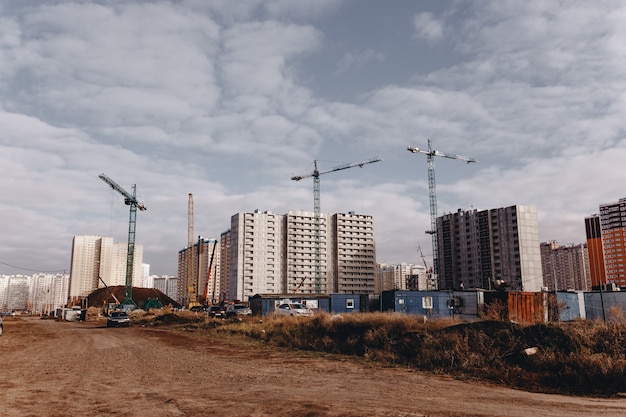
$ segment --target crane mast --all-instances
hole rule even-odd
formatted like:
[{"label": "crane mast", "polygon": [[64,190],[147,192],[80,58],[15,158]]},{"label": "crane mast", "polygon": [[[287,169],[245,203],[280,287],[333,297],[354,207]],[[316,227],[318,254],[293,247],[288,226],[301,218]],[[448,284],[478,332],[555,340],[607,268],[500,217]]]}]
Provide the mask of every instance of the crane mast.
[{"label": "crane mast", "polygon": [[128,241],[126,269],[124,299],[121,304],[123,309],[127,308],[133,309],[136,305],[132,298],[132,280],[134,268],[135,237],[136,225],[136,220],[137,208],[141,211],[147,210],[146,206],[136,200],[136,183],[132,187],[132,195],[103,173],[98,176],[113,189],[123,195],[125,204],[130,206]]},{"label": "crane mast", "polygon": [[[320,219],[321,215],[320,194],[320,175],[350,168],[357,167],[363,167],[364,165],[382,161],[382,159],[376,157],[365,161],[344,164],[324,171],[318,171],[317,160],[314,160],[314,169],[313,173],[307,174],[300,176],[293,176],[291,179],[295,181],[299,181],[305,178],[313,177],[314,216],[314,250],[315,260],[314,264],[315,272],[315,293],[321,293],[321,223]],[[304,277],[296,288],[297,292],[304,282]]]},{"label": "crane mast", "polygon": [[187,303],[189,308],[197,304],[196,280],[194,274],[193,250],[194,232],[194,209],[193,194],[189,192],[188,197],[188,236],[187,259],[187,272],[186,276],[187,286]]},{"label": "crane mast", "polygon": [[433,270],[434,279],[438,281],[439,271],[439,257],[437,225],[437,209],[436,188],[435,177],[434,158],[435,156],[464,161],[467,163],[475,163],[478,161],[473,158],[460,155],[449,154],[432,149],[430,137],[428,140],[428,149],[424,150],[419,148],[408,146],[407,150],[413,153],[421,153],[427,155],[428,173],[429,199],[430,213],[430,218],[431,228],[425,232],[432,236]]}]

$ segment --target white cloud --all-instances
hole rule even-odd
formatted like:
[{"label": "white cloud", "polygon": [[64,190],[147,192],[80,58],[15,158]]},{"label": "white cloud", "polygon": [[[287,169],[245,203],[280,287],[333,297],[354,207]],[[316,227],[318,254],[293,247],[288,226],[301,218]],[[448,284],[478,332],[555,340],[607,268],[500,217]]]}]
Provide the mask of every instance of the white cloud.
[{"label": "white cloud", "polygon": [[432,13],[428,12],[424,12],[415,15],[413,18],[414,36],[417,38],[424,39],[428,41],[436,41],[442,38],[444,29],[442,22],[436,19]]},{"label": "white cloud", "polygon": [[371,49],[367,49],[357,53],[349,51],[341,58],[337,66],[338,67],[334,74],[335,75],[343,74],[352,69],[358,69],[363,67],[374,61],[385,61],[385,54]]},{"label": "white cloud", "polygon": [[[190,0],[180,2],[29,2],[30,7],[4,3],[0,26],[0,165],[7,171],[0,185],[3,237],[0,260],[21,260],[21,265],[34,266],[27,255],[36,244],[39,269],[68,264],[72,234],[113,234],[117,242],[127,240],[128,207],[96,177],[102,171],[127,188],[135,183],[149,210],[138,217],[137,236],[155,273],[175,273],[176,252],[187,243],[187,193],[195,194],[197,233],[214,238],[228,228],[231,214],[256,208],[283,213],[292,209],[312,210],[312,183],[291,181],[289,177],[310,171],[314,159],[331,166],[379,155],[383,163],[322,178],[322,209],[329,212],[354,210],[375,216],[379,261],[418,261],[417,244],[430,251],[427,173],[425,157],[406,153],[406,145],[423,147],[430,137],[436,150],[478,158],[478,165],[436,160],[439,212],[530,203],[539,209],[541,238],[575,243],[584,240],[583,216],[597,210],[598,204],[622,198],[626,100],[623,72],[626,62],[625,8],[619,3],[527,1],[518,2],[443,3],[436,15],[416,6],[414,26],[393,7],[377,18],[400,22],[381,44],[370,39],[356,11],[365,13],[359,2],[206,2]],[[415,76],[403,78],[398,57],[414,52],[414,35],[428,42],[423,54],[433,68],[415,68]],[[351,101],[330,101],[300,81],[313,78],[332,87]],[[349,75],[379,87],[346,92],[337,80]],[[312,74],[301,58],[326,59]],[[332,77],[338,60],[342,77]],[[381,71],[364,71],[375,63]]]}]

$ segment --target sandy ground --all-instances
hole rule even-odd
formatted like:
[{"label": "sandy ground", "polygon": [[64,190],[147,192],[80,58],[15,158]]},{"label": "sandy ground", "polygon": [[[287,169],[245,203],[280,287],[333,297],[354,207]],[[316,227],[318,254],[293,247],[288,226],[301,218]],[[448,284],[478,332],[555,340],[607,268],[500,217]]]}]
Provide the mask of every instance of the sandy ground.
[{"label": "sandy ground", "polygon": [[472,416],[524,417],[533,416],[626,416],[626,399],[596,399],[527,393],[480,383],[461,382],[451,378],[432,376],[402,368],[387,368],[357,359],[272,349],[254,344],[214,340],[205,336],[160,328],[106,328],[104,321],[83,323],[21,318],[15,321],[5,321],[5,332],[0,338],[0,417],[23,416],[275,416],[306,417],[328,416],[343,417],[381,416],[394,417],[425,416],[431,417]]}]

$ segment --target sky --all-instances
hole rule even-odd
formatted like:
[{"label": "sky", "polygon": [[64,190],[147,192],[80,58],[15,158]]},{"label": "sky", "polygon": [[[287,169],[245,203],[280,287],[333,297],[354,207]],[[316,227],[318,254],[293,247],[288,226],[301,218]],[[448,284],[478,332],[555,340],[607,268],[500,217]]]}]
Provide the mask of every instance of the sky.
[{"label": "sky", "polygon": [[230,217],[238,212],[267,211],[284,214],[291,210],[313,211],[313,178],[293,181],[291,176],[311,174],[316,160],[320,171],[377,157],[384,161],[320,175],[321,212],[369,214],[374,218],[378,263],[422,263],[419,247],[430,266],[431,248],[427,156],[408,152],[407,146],[426,148],[430,138],[434,150],[476,158],[477,164],[435,157],[438,213],[529,204],[537,209],[540,240],[579,244],[585,242],[584,218],[599,211],[599,205],[626,197],[626,77],[626,4],[621,1],[548,1],[290,0],[70,1],[2,0],[0,6],[0,274],[70,271],[72,238],[76,235],[112,236],[117,243],[128,240],[129,210],[122,196],[98,178],[102,172],[130,192],[135,184],[138,198],[148,209],[137,213],[136,243],[144,246],[144,260],[153,275],[177,275],[177,252],[188,245],[188,193],[194,194],[194,235],[215,239],[230,228]]}]

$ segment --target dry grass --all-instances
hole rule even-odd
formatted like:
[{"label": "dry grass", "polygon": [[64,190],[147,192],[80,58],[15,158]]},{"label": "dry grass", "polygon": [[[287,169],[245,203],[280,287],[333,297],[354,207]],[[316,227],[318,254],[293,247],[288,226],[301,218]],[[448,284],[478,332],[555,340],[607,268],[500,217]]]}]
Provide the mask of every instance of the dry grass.
[{"label": "dry grass", "polygon": [[[164,314],[169,320],[153,316],[153,323],[189,323],[199,331],[244,335],[262,341],[268,345],[361,357],[384,364],[410,367],[431,372],[448,374],[463,378],[485,380],[532,391],[582,395],[611,396],[626,392],[626,322],[616,320],[606,323],[583,321],[565,323],[522,325],[500,320],[488,320],[464,323],[447,320],[434,320],[424,321],[422,317],[389,313],[372,313],[337,315],[319,314],[313,317],[282,317],[262,319],[254,317],[242,321],[218,320],[177,313]],[[529,356],[523,351],[527,348],[536,348],[536,353]]]}]

